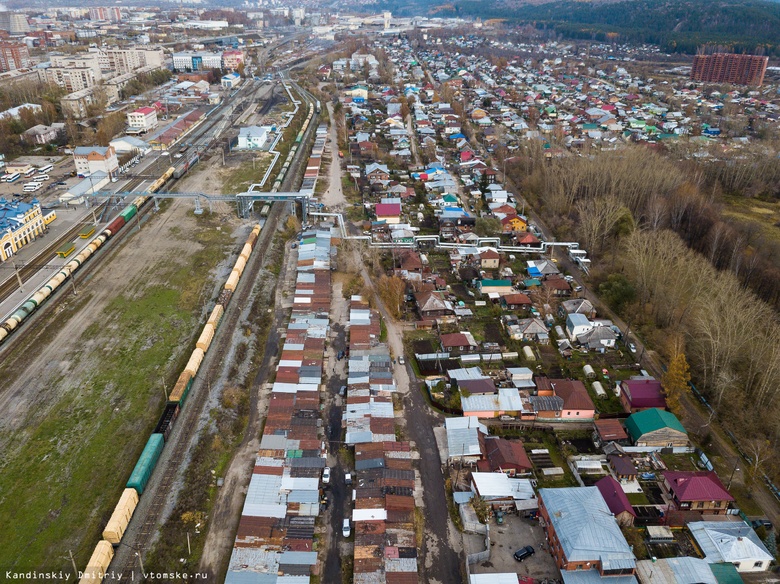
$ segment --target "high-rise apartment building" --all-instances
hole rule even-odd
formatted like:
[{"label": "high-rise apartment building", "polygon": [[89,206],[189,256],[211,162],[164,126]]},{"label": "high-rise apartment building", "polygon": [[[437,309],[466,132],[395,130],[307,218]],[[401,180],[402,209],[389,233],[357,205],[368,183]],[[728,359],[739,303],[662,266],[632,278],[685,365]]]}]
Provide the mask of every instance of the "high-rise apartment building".
[{"label": "high-rise apartment building", "polygon": [[91,7],[89,10],[89,20],[102,21],[121,22],[121,12],[119,7]]},{"label": "high-rise apartment building", "polygon": [[8,32],[12,35],[19,34],[24,34],[31,31],[26,15],[19,13],[5,11],[1,11],[0,14],[0,30],[4,30]]},{"label": "high-rise apartment building", "polygon": [[768,57],[752,55],[723,53],[716,53],[708,55],[695,55],[690,78],[699,81],[759,86],[762,84],[768,62]]},{"label": "high-rise apartment building", "polygon": [[29,54],[27,45],[22,43],[6,43],[0,42],[0,72],[3,72],[30,67],[32,63]]}]

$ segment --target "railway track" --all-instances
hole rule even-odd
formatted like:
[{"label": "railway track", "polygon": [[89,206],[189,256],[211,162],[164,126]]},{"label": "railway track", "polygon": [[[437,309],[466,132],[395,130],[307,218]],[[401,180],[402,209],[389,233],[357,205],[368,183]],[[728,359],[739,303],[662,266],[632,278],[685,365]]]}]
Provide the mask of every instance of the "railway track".
[{"label": "railway track", "polygon": [[[288,205],[281,203],[271,204],[271,210],[260,233],[248,266],[243,275],[236,291],[229,302],[215,338],[197,375],[197,379],[169,437],[161,459],[157,466],[160,479],[154,476],[146,489],[134,516],[135,521],[143,519],[138,528],[126,531],[111,565],[113,572],[122,574],[120,581],[131,582],[144,580],[140,565],[144,554],[153,542],[167,504],[170,500],[179,473],[198,428],[197,423],[210,392],[210,380],[218,378],[230,345],[228,336],[238,325],[241,313],[241,306],[245,306],[264,261],[280,219],[286,215]],[[298,172],[288,173],[283,180],[283,187],[290,188],[298,179]],[[301,148],[296,154],[295,162],[305,159]],[[310,136],[314,125],[310,124],[306,136]]]},{"label": "railway track", "polygon": [[[262,266],[278,223],[283,213],[283,204],[274,205],[259,235],[249,268],[244,273],[236,294],[231,299],[219,328],[219,340],[212,343],[212,348],[207,355],[208,364],[199,370],[196,383],[176,422],[175,428],[165,448],[172,446],[167,462],[161,469],[162,473],[158,482],[146,490],[142,498],[151,496],[151,501],[144,515],[143,522],[134,534],[125,534],[122,544],[141,554],[148,551],[147,547],[153,540],[166,504],[170,499],[172,488],[198,427],[197,422],[210,392],[209,380],[218,377],[229,347],[228,336],[237,326],[240,319],[241,311],[252,291],[254,282]],[[122,581],[144,581],[135,554],[126,553],[120,568],[113,568],[122,573]]]}]

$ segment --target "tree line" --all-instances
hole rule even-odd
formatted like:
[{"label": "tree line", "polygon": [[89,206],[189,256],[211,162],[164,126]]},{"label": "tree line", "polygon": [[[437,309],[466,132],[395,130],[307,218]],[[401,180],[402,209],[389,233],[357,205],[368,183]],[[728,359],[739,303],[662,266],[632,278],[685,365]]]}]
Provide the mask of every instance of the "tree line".
[{"label": "tree line", "polygon": [[[724,424],[740,437],[761,451],[761,436],[768,437],[774,450],[780,437],[780,425],[774,404],[780,396],[780,327],[776,316],[780,303],[778,246],[760,237],[755,225],[737,223],[722,213],[725,193],[765,197],[776,202],[780,183],[780,168],[759,145],[734,157],[708,162],[676,160],[639,145],[583,156],[546,157],[543,146],[531,143],[520,155],[507,161],[507,174],[544,213],[559,240],[578,240],[594,261],[593,281],[604,299],[628,322],[639,328],[659,346],[667,347],[669,338],[680,339],[690,360],[694,383],[701,388],[717,412],[729,412]],[[678,345],[665,351],[671,360],[683,352]]]}]

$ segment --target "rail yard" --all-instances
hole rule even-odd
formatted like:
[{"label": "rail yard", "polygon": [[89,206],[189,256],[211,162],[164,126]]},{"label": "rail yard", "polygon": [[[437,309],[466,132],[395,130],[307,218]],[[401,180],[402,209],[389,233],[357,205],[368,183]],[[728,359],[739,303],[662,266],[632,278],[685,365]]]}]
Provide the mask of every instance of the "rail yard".
[{"label": "rail yard", "polygon": [[[40,458],[42,468],[28,478],[48,480],[57,507],[45,511],[46,499],[33,497],[19,505],[20,483],[0,485],[9,516],[22,517],[33,531],[14,540],[20,545],[5,547],[3,562],[18,569],[33,569],[56,550],[71,550],[57,559],[64,569],[76,563],[86,579],[110,566],[133,580],[164,516],[176,496],[174,482],[184,466],[210,391],[210,381],[229,349],[220,345],[221,331],[237,329],[253,291],[252,280],[260,268],[279,221],[287,212],[286,204],[273,204],[255,224],[229,216],[196,218],[182,199],[161,205],[154,193],[198,188],[199,179],[219,162],[212,154],[224,132],[244,110],[245,102],[269,112],[262,95],[273,95],[274,84],[246,85],[209,112],[206,120],[188,137],[182,156],[155,177],[152,165],[125,185],[129,203],[96,230],[93,238],[1,321],[0,348],[4,358],[0,398],[9,414],[0,430],[5,470]],[[287,171],[298,167],[306,154],[296,151],[313,132],[314,104],[304,101],[300,116],[303,123],[294,148],[278,172],[275,189],[292,184]],[[69,239],[87,231],[82,224],[47,245],[38,257],[44,258]],[[97,462],[114,436],[124,436],[105,461]],[[57,371],[42,372],[37,359],[48,359]],[[79,295],[68,293],[74,274],[79,277]],[[159,310],[157,327],[143,321]],[[17,288],[9,278],[3,291],[8,296]],[[37,261],[27,266],[24,278],[41,265]],[[109,389],[123,386],[122,396],[111,396]],[[68,529],[65,523],[78,521],[82,529]],[[95,198],[99,210],[109,205]],[[115,477],[130,477],[120,484]]]}]

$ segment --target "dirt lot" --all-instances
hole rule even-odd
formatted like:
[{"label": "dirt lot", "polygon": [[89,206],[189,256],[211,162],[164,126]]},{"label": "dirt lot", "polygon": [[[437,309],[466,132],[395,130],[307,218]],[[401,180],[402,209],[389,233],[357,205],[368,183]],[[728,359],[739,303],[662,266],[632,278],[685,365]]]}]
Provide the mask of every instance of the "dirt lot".
[{"label": "dirt lot", "polygon": [[165,402],[164,388],[171,388],[187,357],[187,350],[204,315],[206,300],[214,295],[216,269],[237,244],[233,232],[238,223],[234,214],[194,217],[191,202],[177,200],[167,204],[120,248],[109,250],[100,268],[82,283],[78,296],[70,296],[38,318],[33,334],[4,353],[0,373],[0,451],[2,455],[0,479],[0,516],[10,519],[0,524],[0,567],[20,569],[72,569],[67,551],[72,549],[77,566],[83,567]]},{"label": "dirt lot", "polygon": [[[515,573],[525,576],[530,576],[536,580],[545,579],[560,579],[560,573],[548,551],[541,549],[540,544],[546,540],[543,530],[539,525],[538,521],[521,518],[516,515],[505,516],[503,525],[496,524],[495,520],[491,520],[490,529],[491,545],[491,555],[488,561],[472,566],[472,573]],[[513,558],[513,553],[518,549],[530,544],[535,550],[535,554],[520,563]],[[467,536],[470,541],[478,536]]]}]

